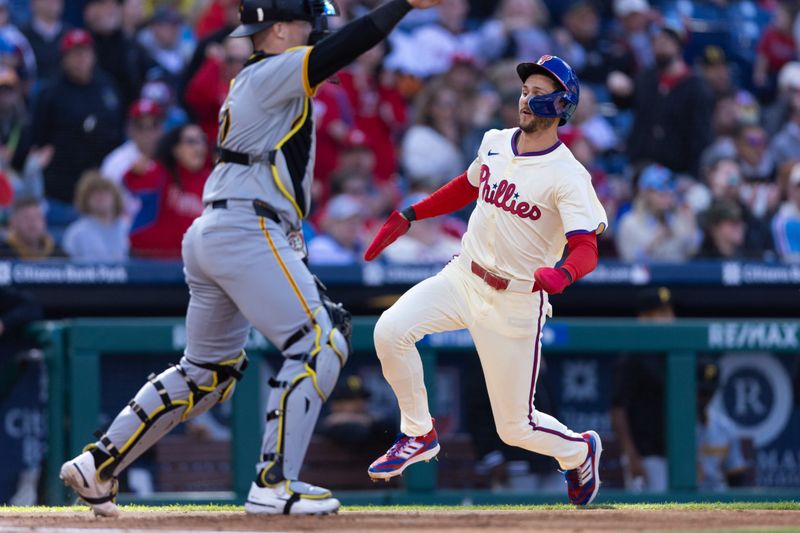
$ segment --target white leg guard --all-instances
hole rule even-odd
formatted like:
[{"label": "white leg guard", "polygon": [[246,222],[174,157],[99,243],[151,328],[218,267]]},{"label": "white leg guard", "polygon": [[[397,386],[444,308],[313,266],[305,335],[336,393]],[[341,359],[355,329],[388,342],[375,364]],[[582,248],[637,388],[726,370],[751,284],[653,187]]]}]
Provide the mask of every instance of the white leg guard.
[{"label": "white leg guard", "polygon": [[259,473],[256,483],[260,486],[272,486],[284,480],[297,480],[322,405],[335,386],[341,368],[347,359],[349,351],[348,342],[344,335],[336,328],[324,328],[318,324],[302,340],[297,342],[292,348],[313,342],[311,351],[285,354],[286,360],[276,377],[271,379],[269,384],[273,388],[267,404],[267,423],[262,446],[262,457],[257,466]]},{"label": "white leg guard", "polygon": [[238,357],[217,364],[197,362],[184,355],[179,364],[171,367],[157,376],[152,375],[130,403],[119,413],[105,434],[98,436],[99,441],[86,447],[94,455],[98,478],[107,479],[115,477],[125,468],[179,423],[203,413],[217,403],[224,401],[232,394],[236,381],[242,377],[241,372],[246,368],[247,360],[243,351]]}]

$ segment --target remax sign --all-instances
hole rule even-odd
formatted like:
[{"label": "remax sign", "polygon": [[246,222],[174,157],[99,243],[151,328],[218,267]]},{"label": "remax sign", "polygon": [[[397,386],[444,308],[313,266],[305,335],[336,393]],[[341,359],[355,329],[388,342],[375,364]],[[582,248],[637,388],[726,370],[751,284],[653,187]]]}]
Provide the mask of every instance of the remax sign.
[{"label": "remax sign", "polygon": [[798,339],[798,331],[800,331],[800,323],[791,322],[725,322],[725,323],[711,323],[708,330],[708,346],[713,349],[795,349],[800,348],[800,339]]}]

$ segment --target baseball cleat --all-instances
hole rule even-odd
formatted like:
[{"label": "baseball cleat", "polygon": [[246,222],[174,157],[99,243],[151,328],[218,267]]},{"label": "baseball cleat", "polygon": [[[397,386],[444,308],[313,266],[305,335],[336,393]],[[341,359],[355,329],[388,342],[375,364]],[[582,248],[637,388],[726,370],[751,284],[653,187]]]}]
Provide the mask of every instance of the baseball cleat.
[{"label": "baseball cleat", "polygon": [[96,473],[94,458],[91,453],[87,451],[62,465],[59,478],[64,481],[65,485],[73,489],[91,508],[96,516],[113,517],[119,516],[120,511],[114,502],[118,488],[118,483],[116,478],[105,481],[99,479]]},{"label": "baseball cleat", "polygon": [[395,442],[384,455],[374,461],[368,469],[368,475],[374,479],[383,479],[388,482],[390,478],[401,474],[409,465],[423,461],[428,462],[436,456],[440,449],[438,438],[435,428],[426,434],[414,437],[400,433]]},{"label": "baseball cleat", "polygon": [[585,460],[580,466],[574,469],[564,472],[568,490],[568,495],[570,502],[574,505],[588,505],[593,501],[598,492],[601,482],[599,475],[599,463],[602,450],[602,444],[599,435],[594,431],[589,431],[581,434],[589,447],[589,451]]},{"label": "baseball cleat", "polygon": [[273,485],[262,487],[253,482],[245,503],[245,511],[250,514],[321,515],[336,513],[341,505],[339,501],[326,489],[298,481],[285,480]]}]

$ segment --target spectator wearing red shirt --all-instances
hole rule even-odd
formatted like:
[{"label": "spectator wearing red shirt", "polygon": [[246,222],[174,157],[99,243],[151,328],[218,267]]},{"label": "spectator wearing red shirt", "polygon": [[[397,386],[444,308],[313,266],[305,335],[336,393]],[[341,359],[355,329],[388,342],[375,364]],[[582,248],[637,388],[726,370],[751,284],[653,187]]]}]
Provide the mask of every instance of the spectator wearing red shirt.
[{"label": "spectator wearing red shirt", "polygon": [[779,2],[776,7],[772,22],[764,31],[757,45],[757,55],[753,70],[753,83],[763,101],[772,100],[776,87],[777,74],[784,65],[795,58],[795,40],[793,34],[793,21],[796,14],[796,9],[785,3]]},{"label": "spectator wearing red shirt", "polygon": [[399,91],[390,84],[390,74],[381,71],[381,67],[385,53],[385,43],[380,43],[357,59],[349,68],[339,73],[341,84],[347,93],[354,112],[356,128],[364,132],[376,159],[374,174],[379,184],[387,183],[397,171],[398,156],[396,152],[397,138],[407,119],[406,103]]},{"label": "spectator wearing red shirt", "polygon": [[354,118],[347,92],[339,84],[329,83],[323,83],[318,89],[314,99],[314,121],[317,135],[314,174],[314,199],[318,205],[324,204],[330,196],[330,176],[339,166],[340,153],[345,147],[348,137],[353,133]]},{"label": "spectator wearing red shirt", "polygon": [[181,244],[183,235],[193,221],[203,210],[202,195],[204,184],[211,170],[208,158],[207,140],[200,127],[192,123],[174,129],[166,134],[159,145],[155,161],[137,163],[124,177],[125,186],[140,199],[141,207],[131,227],[131,247],[134,256],[178,259],[181,255]]},{"label": "spectator wearing red shirt", "polygon": [[189,82],[185,94],[185,101],[195,121],[200,125],[212,147],[216,144],[219,110],[227,96],[231,80],[240,72],[251,53],[252,48],[249,39],[227,38],[222,45],[213,43],[206,48],[206,60]]}]

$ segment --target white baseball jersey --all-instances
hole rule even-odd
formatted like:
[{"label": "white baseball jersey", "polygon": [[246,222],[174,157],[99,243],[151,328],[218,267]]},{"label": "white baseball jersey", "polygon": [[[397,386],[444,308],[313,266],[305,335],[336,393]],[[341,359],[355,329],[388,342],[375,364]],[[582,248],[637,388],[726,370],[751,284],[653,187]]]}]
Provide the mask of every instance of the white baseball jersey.
[{"label": "white baseball jersey", "polygon": [[608,224],[606,214],[593,189],[589,173],[575,158],[568,148],[559,141],[553,147],[540,152],[518,153],[516,145],[520,130],[516,129],[490,130],[484,136],[476,158],[469,167],[468,178],[471,184],[480,188],[477,204],[469,220],[468,229],[462,240],[463,253],[490,271],[504,277],[532,282],[535,270],[540,267],[553,267],[561,257],[569,235],[583,233],[602,233]]},{"label": "white baseball jersey", "polygon": [[[474,342],[480,359],[499,437],[508,444],[556,458],[563,471],[576,468],[586,460],[588,451],[586,438],[547,414],[535,409],[534,400],[541,355],[541,333],[550,310],[547,294],[542,291],[531,292],[535,269],[554,266],[561,257],[569,234],[602,232],[607,224],[606,215],[595,194],[588,173],[561,142],[542,152],[518,154],[516,148],[519,129],[486,132],[477,157],[467,172],[469,181],[479,188],[478,200],[462,242],[462,255],[447,265],[440,273],[414,286],[382,315],[375,328],[375,347],[384,375],[397,396],[401,412],[401,431],[408,435],[425,435],[432,426],[420,357],[414,343],[431,333],[467,328]],[[497,275],[530,284],[526,290],[497,290],[471,271],[470,259]]]}]

